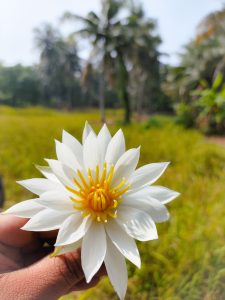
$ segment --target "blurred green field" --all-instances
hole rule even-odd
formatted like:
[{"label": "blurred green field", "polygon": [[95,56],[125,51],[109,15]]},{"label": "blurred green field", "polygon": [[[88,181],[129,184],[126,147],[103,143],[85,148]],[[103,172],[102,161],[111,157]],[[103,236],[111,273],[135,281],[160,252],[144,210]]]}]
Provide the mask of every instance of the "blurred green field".
[{"label": "blurred green field", "polygon": [[[159,240],[145,243],[138,243],[142,258],[142,268],[138,270],[128,263],[130,280],[126,299],[148,300],[152,299],[167,300],[189,299],[194,300],[202,299],[207,300],[222,300],[225,296],[225,180],[225,149],[206,142],[203,136],[195,131],[188,131],[173,124],[171,119],[156,117],[152,120],[141,124],[134,123],[128,126],[123,127],[128,147],[142,146],[140,165],[148,162],[171,161],[171,165],[158,183],[180,192],[181,196],[168,205],[171,215],[170,221],[163,224],[158,224]],[[16,110],[0,106],[0,174],[4,179],[6,194],[6,208],[16,202],[30,198],[32,195],[15,183],[16,180],[39,176],[33,164],[44,164],[43,158],[55,157],[54,148],[54,138],[61,139],[62,128],[80,138],[85,119],[89,121],[96,129],[100,128],[98,111],[88,111],[73,113],[57,112],[40,108],[31,108]],[[117,298],[106,277],[96,288],[83,293],[62,297],[67,300],[76,299],[104,300]],[[113,133],[118,129],[121,116],[121,111],[108,111],[109,128]]]}]

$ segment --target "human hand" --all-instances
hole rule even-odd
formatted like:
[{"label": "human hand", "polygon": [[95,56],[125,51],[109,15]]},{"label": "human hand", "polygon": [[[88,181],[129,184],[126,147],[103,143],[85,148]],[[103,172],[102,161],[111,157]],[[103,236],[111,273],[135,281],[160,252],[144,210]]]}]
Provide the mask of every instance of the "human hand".
[{"label": "human hand", "polygon": [[[27,221],[27,219],[6,215],[0,215],[0,300],[14,299],[19,300],[54,300],[72,291],[84,290],[95,286],[98,282],[101,276],[105,275],[105,270],[103,266],[88,285],[86,282],[81,265],[80,250],[51,258],[49,255],[54,250],[53,246],[56,235],[56,231],[38,233],[25,231],[20,229]],[[50,244],[46,248],[46,243]]]}]

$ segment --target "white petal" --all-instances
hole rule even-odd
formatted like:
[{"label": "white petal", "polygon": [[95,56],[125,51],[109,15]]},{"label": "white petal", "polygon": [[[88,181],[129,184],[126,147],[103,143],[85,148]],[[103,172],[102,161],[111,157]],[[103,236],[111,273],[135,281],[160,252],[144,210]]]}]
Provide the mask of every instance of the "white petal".
[{"label": "white petal", "polygon": [[91,132],[86,139],[83,148],[83,152],[84,164],[87,170],[89,167],[91,170],[95,170],[97,165],[99,165],[100,161],[100,156],[99,152],[97,139],[95,135]]},{"label": "white petal", "polygon": [[50,167],[59,181],[63,183],[63,185],[72,187],[74,186],[73,179],[75,177],[75,173],[74,170],[60,162],[61,161],[50,159],[46,159]]},{"label": "white petal", "polygon": [[46,166],[42,166],[36,165],[36,167],[46,178],[51,180],[52,181],[59,182],[59,181],[52,171],[50,167]]},{"label": "white petal", "polygon": [[64,130],[63,129],[62,142],[62,143],[69,147],[75,156],[78,162],[82,165],[83,165],[83,148],[79,141],[74,137],[70,134]]},{"label": "white petal", "polygon": [[38,200],[38,203],[48,208],[50,208],[56,210],[61,210],[74,212],[74,207],[73,209],[74,204],[70,198],[69,195],[62,191],[51,191],[43,194],[42,194]]},{"label": "white petal", "polygon": [[[154,222],[160,223],[168,220],[170,215],[166,207],[159,201],[153,198],[147,194],[144,194],[144,191],[142,191],[132,194],[124,195],[122,204],[121,205],[123,206],[136,208],[147,212],[150,215]],[[149,189],[144,189],[145,191]]]},{"label": "white petal", "polygon": [[62,187],[61,184],[52,181],[48,179],[40,178],[35,178],[26,180],[18,181],[16,182],[21,185],[33,193],[39,195],[47,191],[58,189]]},{"label": "white petal", "polygon": [[55,253],[56,254],[52,253],[57,256],[58,255],[66,254],[67,253],[76,251],[77,249],[81,247],[82,242],[81,238],[80,240],[74,243],[68,245],[56,247],[55,249]]},{"label": "white petal", "polygon": [[100,156],[101,162],[103,162],[105,161],[105,157],[108,145],[111,139],[111,135],[106,125],[104,124],[99,133],[97,138],[99,151],[100,152]]},{"label": "white petal", "polygon": [[32,231],[48,231],[58,229],[65,220],[71,213],[69,212],[63,212],[50,209],[47,208],[38,213],[27,222],[22,228],[23,230]]},{"label": "white petal", "polygon": [[30,218],[34,216],[36,214],[44,209],[45,208],[36,201],[39,199],[33,199],[29,200],[23,201],[14,205],[7,210],[2,213],[5,214],[11,214],[20,217],[26,218]]},{"label": "white petal", "polygon": [[109,238],[107,236],[107,249],[106,253],[105,260],[104,260],[107,273],[112,284],[120,299],[121,300],[125,299],[126,289],[127,291],[128,276],[127,271],[126,264],[125,260],[123,256],[117,249],[113,244]]},{"label": "white petal", "polygon": [[146,213],[142,211],[135,208],[127,207],[120,207],[118,211],[118,217],[116,220],[126,231],[129,235],[136,239],[140,241],[144,241],[153,240],[158,238],[157,231],[155,224],[150,216]]},{"label": "white petal", "polygon": [[126,196],[130,196],[134,197],[139,198],[139,199],[144,198],[149,195],[149,186],[143,186],[145,187],[140,187],[136,189],[132,189],[132,188],[127,191],[125,195],[123,195],[123,197],[124,199],[128,197]]},{"label": "white petal", "polygon": [[180,195],[181,194],[177,192],[169,189],[165,187],[161,186],[152,186],[148,187],[149,194],[151,197],[156,199],[162,203],[165,204],[171,201]]},{"label": "white petal", "polygon": [[106,236],[104,226],[103,224],[95,222],[93,222],[89,229],[83,238],[81,252],[81,256],[82,266],[85,276],[87,282],[88,284],[101,266],[104,260],[106,252]]},{"label": "white petal", "polygon": [[115,165],[119,158],[124,154],[125,150],[125,141],[123,133],[121,129],[119,129],[115,135],[114,135],[109,143],[106,153],[105,161],[109,164],[111,164]]},{"label": "white petal", "polygon": [[143,186],[148,184],[149,185],[153,183],[160,177],[167,167],[169,163],[170,162],[167,162],[163,163],[155,163],[149,164],[135,170],[130,179],[130,182],[132,186],[132,189],[139,188],[137,187]]},{"label": "white petal", "polygon": [[112,186],[114,186],[121,182],[122,178],[128,179],[132,173],[135,169],[138,163],[140,154],[140,148],[132,148],[134,149],[130,149],[123,154],[119,159],[115,166],[115,170],[112,181]]},{"label": "white petal", "polygon": [[87,121],[86,120],[85,125],[83,132],[82,139],[82,144],[84,145],[86,139],[90,133],[91,132],[96,136],[94,131],[92,127],[91,127]]},{"label": "white petal", "polygon": [[85,217],[82,217],[80,212],[77,212],[72,215],[66,219],[64,223],[62,225],[59,231],[55,245],[55,246],[59,246],[66,245],[74,243],[83,237],[91,224],[91,220],[89,216]]},{"label": "white petal", "polygon": [[58,160],[72,169],[81,169],[82,167],[78,161],[70,148],[64,144],[56,140],[55,142],[56,144],[56,152]]},{"label": "white petal", "polygon": [[123,255],[134,264],[135,264],[139,269],[141,264],[139,252],[136,245],[134,240],[128,235],[120,225],[113,220],[108,222],[105,227],[108,235],[114,244]]}]

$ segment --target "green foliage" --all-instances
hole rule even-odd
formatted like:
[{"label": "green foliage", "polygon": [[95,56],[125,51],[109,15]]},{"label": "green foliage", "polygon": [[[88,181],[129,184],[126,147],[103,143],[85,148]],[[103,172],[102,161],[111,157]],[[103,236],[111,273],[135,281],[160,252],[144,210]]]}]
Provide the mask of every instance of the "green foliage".
[{"label": "green foliage", "polygon": [[180,102],[175,105],[176,119],[177,123],[180,124],[181,124],[187,128],[189,128],[194,127],[195,121],[195,114],[196,116],[195,110],[191,105],[184,102]]},{"label": "green foliage", "polygon": [[200,84],[196,89],[192,91],[191,95],[192,97],[190,103],[184,102],[180,102],[175,105],[175,109],[177,117],[177,122],[187,127],[198,127],[201,131],[205,133],[214,134],[223,133],[225,128],[225,85],[223,82],[223,75],[219,72],[216,77],[212,83],[211,88],[206,81],[202,80]]},{"label": "green foliage", "polygon": [[20,106],[35,105],[39,102],[40,98],[40,94],[41,84],[37,71],[35,67],[25,67],[18,65],[11,67],[4,67],[0,65],[0,103],[15,106]]},{"label": "green foliage", "polygon": [[[225,128],[225,84],[223,84],[223,77],[221,73],[218,73],[211,87],[207,88],[200,89],[194,92],[194,95],[198,97],[195,104],[199,112],[197,122],[202,129],[206,132],[213,133],[222,133]],[[203,122],[203,127],[202,125]]]},{"label": "green foliage", "polygon": [[[221,10],[211,13],[204,18],[203,19],[197,28],[195,37],[186,45],[183,52],[180,57],[180,65],[177,67],[169,67],[167,72],[166,79],[163,85],[165,93],[176,103],[184,102],[191,105],[193,100],[192,91],[197,89],[202,85],[203,80],[208,87],[212,87],[216,89],[221,86],[222,74],[224,78],[225,70],[225,59],[224,50],[225,42],[224,38],[225,22],[225,10],[223,6]],[[204,130],[211,131],[212,127],[217,127],[218,124],[223,116],[218,116],[217,120],[212,120],[212,124],[216,122],[216,126],[211,125]],[[211,121],[204,118],[198,120],[202,125],[206,123],[210,123]],[[213,80],[219,72],[221,76],[217,78],[217,82]]]},{"label": "green foliage", "polygon": [[[149,299],[170,300],[197,300],[201,299],[214,300],[224,300],[225,260],[225,250],[224,246],[225,226],[224,184],[225,180],[225,150],[210,144],[195,130],[185,130],[175,125],[167,119],[163,126],[150,128],[138,123],[123,127],[128,147],[135,147],[141,145],[141,158],[140,165],[151,162],[171,161],[171,165],[157,184],[160,184],[181,192],[181,196],[167,206],[171,215],[171,221],[157,225],[159,233],[159,240],[143,243],[138,243],[142,258],[142,268],[138,270],[128,263],[129,273],[129,285],[126,299],[145,300]],[[14,182],[17,180],[40,176],[33,164],[45,164],[43,157],[51,158],[55,156],[54,138],[60,139],[63,128],[79,138],[86,119],[97,129],[101,128],[98,122],[98,112],[93,111],[78,113],[66,113],[34,108],[16,110],[0,106],[0,165],[1,175],[3,175],[6,189],[6,208],[18,201],[31,198],[31,194]],[[88,291],[64,297],[63,299],[98,300],[118,299],[115,294],[106,277],[97,287]],[[107,117],[110,122],[110,129],[113,133],[118,129],[117,122],[121,115],[121,111],[107,111]]]},{"label": "green foliage", "polygon": [[223,82],[223,77],[222,73],[219,72],[216,77],[212,85],[212,89],[215,93],[217,91]]},{"label": "green foliage", "polygon": [[144,125],[146,129],[155,128],[162,128],[168,125],[170,125],[174,123],[174,116],[160,115],[154,115],[149,118],[149,119]]}]

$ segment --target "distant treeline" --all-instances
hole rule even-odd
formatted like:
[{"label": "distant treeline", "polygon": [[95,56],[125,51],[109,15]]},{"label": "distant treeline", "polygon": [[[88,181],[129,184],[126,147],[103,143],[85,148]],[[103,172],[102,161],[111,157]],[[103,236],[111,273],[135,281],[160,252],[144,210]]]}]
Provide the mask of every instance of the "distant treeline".
[{"label": "distant treeline", "polygon": [[[57,79],[52,73],[49,79],[53,82],[48,82],[43,78],[38,65],[36,66],[23,66],[19,64],[11,67],[8,67],[0,65],[0,104],[8,105],[16,107],[34,106],[39,105],[50,107],[59,108],[93,107],[99,107],[98,90],[98,85],[99,75],[93,76],[90,80],[89,88],[87,89],[81,86],[81,81],[82,74],[80,72],[72,77],[71,81],[61,71],[58,75],[62,78]],[[107,103],[107,107],[113,108],[120,106],[120,101],[116,93],[112,90],[105,88]]]}]

